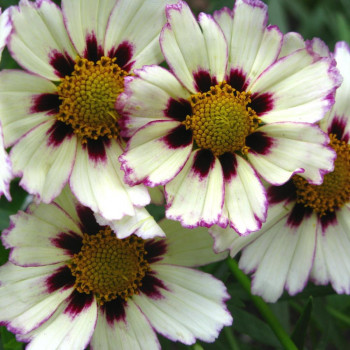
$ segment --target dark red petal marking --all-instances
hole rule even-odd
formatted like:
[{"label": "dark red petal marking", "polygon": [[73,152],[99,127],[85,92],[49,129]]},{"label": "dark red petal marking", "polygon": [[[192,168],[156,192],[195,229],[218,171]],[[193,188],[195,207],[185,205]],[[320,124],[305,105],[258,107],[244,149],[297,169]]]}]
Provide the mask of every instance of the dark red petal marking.
[{"label": "dark red petal marking", "polygon": [[165,239],[157,240],[152,239],[145,242],[145,249],[147,253],[145,257],[148,262],[151,263],[162,260],[163,256],[167,251],[167,247]]},{"label": "dark red petal marking", "polygon": [[70,76],[74,70],[75,61],[68,55],[68,53],[63,54],[57,51],[53,51],[50,55],[50,62],[49,62],[53,67],[55,70],[55,74],[57,74],[60,78],[64,78],[66,76]]},{"label": "dark red petal marking", "polygon": [[279,203],[283,201],[287,201],[289,202],[295,200],[296,200],[296,188],[293,181],[291,180],[280,186],[270,186],[267,190],[268,199],[270,204],[272,204]]},{"label": "dark red petal marking", "polygon": [[181,122],[185,120],[187,115],[192,115],[192,108],[190,102],[184,99],[174,100],[176,99],[170,98],[168,102],[167,107],[165,111],[166,116],[175,120]]},{"label": "dark red petal marking", "polygon": [[101,310],[104,314],[109,325],[113,326],[115,322],[122,322],[120,321],[126,322],[126,315],[125,308],[127,304],[127,302],[120,298],[118,298],[111,301],[107,302],[101,306],[100,305]]},{"label": "dark red petal marking", "polygon": [[349,132],[345,134],[346,125],[347,123],[346,118],[342,117],[335,116],[332,121],[328,128],[328,134],[335,134],[338,140],[344,141],[348,143],[350,138]]},{"label": "dark red petal marking", "polygon": [[247,81],[246,76],[241,69],[231,69],[229,76],[226,79],[228,84],[229,84],[235,89],[238,91],[245,91],[247,87]]},{"label": "dark red petal marking", "polygon": [[249,151],[253,151],[256,153],[265,155],[269,153],[270,149],[273,144],[273,139],[268,136],[263,132],[257,131],[247,136],[245,142],[247,147],[248,146],[251,150]]},{"label": "dark red petal marking", "polygon": [[87,149],[88,154],[90,160],[96,163],[102,162],[106,162],[107,160],[107,156],[105,148],[107,146],[110,144],[110,140],[105,140],[102,138],[98,138],[97,140],[89,139],[88,140],[86,144],[83,145],[84,149]]},{"label": "dark red petal marking", "polygon": [[57,290],[61,288],[67,289],[73,286],[74,286],[75,281],[75,277],[72,275],[70,270],[67,266],[63,266],[56,270],[56,272],[49,277],[47,278],[46,283],[47,289],[49,293],[55,292]]},{"label": "dark red petal marking", "polygon": [[220,162],[222,167],[224,178],[227,181],[236,176],[237,172],[236,173],[237,164],[237,160],[235,155],[227,152],[220,156],[219,157]]},{"label": "dark red petal marking", "polygon": [[214,166],[215,162],[215,157],[211,151],[209,150],[203,149],[199,151],[198,151],[196,155],[195,154],[194,162],[192,166],[192,171],[196,174],[197,174],[202,178],[207,176],[211,168]]},{"label": "dark red petal marking", "polygon": [[33,97],[33,104],[30,110],[30,113],[35,113],[46,112],[47,115],[54,115],[58,114],[59,110],[59,107],[61,103],[57,94],[43,93],[45,94],[40,94]]},{"label": "dark red petal marking", "polygon": [[84,57],[90,61],[96,62],[104,55],[103,48],[97,43],[97,39],[94,33],[92,33],[86,36],[86,47],[84,51]]},{"label": "dark red petal marking", "polygon": [[161,289],[169,290],[168,289],[160,279],[156,278],[154,272],[148,272],[142,280],[142,285],[140,289],[140,291],[149,297],[153,299],[159,299],[163,298],[162,294],[161,293]]},{"label": "dark red petal marking", "polygon": [[217,84],[216,78],[214,77],[212,78],[209,73],[209,72],[202,70],[199,71],[193,74],[193,78],[194,76],[196,90],[200,92],[206,92],[210,90],[210,87]]},{"label": "dark red petal marking", "polygon": [[72,127],[60,121],[56,121],[47,132],[48,137],[47,144],[49,146],[57,147],[61,145],[63,141],[67,138],[71,138],[74,134]]},{"label": "dark red petal marking", "polygon": [[112,49],[108,52],[108,56],[111,58],[116,58],[116,62],[118,66],[127,71],[130,71],[133,62],[130,62],[131,59],[133,55],[133,46],[127,41],[123,41],[125,42],[120,43],[118,47]]},{"label": "dark red petal marking", "polygon": [[82,247],[82,237],[72,231],[69,231],[69,233],[63,232],[59,233],[59,235],[51,240],[54,245],[58,248],[60,248],[66,251],[69,255],[73,256],[75,254],[79,253]]},{"label": "dark red petal marking", "polygon": [[166,143],[169,148],[175,149],[185,147],[192,143],[192,131],[190,130],[186,130],[186,127],[183,125],[179,125],[179,126],[171,130],[168,135],[165,136],[160,140]]},{"label": "dark red petal marking", "polygon": [[78,291],[74,290],[67,300],[68,300],[69,303],[64,311],[64,314],[69,314],[70,318],[74,318],[77,316],[85,309],[89,308],[94,301],[94,297],[92,293],[91,294],[79,293]]},{"label": "dark red petal marking", "polygon": [[328,212],[324,215],[319,218],[321,225],[322,229],[322,233],[325,233],[327,228],[332,225],[332,226],[336,226],[338,223],[336,213],[336,211],[332,211],[334,212]]},{"label": "dark red petal marking", "polygon": [[102,228],[96,221],[93,211],[90,208],[79,205],[76,209],[80,220],[80,224],[79,225],[81,229],[82,232],[87,234],[90,235],[94,235],[98,233]]},{"label": "dark red petal marking", "polygon": [[251,97],[251,103],[248,105],[258,114],[256,115],[260,116],[264,114],[273,109],[273,99],[271,94],[269,93],[261,93],[263,94],[253,93]]},{"label": "dark red petal marking", "polygon": [[299,227],[304,218],[305,218],[309,217],[312,213],[312,209],[308,207],[306,207],[302,204],[300,203],[296,203],[293,208],[287,220],[287,225],[291,227],[295,228]]}]

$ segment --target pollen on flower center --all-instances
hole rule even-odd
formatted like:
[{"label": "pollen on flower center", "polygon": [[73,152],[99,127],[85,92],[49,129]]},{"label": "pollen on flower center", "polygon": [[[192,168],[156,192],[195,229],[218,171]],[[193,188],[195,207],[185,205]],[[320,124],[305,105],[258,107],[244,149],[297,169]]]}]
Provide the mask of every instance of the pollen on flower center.
[{"label": "pollen on flower center", "polygon": [[77,57],[73,73],[62,80],[58,87],[58,93],[61,103],[57,119],[69,125],[73,128],[74,133],[81,137],[81,142],[86,143],[88,139],[92,139],[96,140],[100,137],[117,138],[119,134],[118,121],[118,115],[114,108],[114,106],[117,96],[123,91],[124,85],[124,78],[128,73],[121,69],[115,62],[115,58],[103,57],[95,63],[84,58]]},{"label": "pollen on flower center", "polygon": [[215,86],[212,86],[208,92],[194,94],[189,98],[192,108],[192,115],[188,115],[183,123],[187,129],[192,129],[194,140],[199,148],[209,149],[217,156],[224,154],[225,152],[246,151],[245,140],[248,135],[255,130],[258,125],[258,118],[254,110],[246,106],[251,102],[249,93],[245,92],[239,92],[226,83],[223,82]]},{"label": "pollen on flower center", "polygon": [[109,227],[105,227],[95,235],[90,235],[84,234],[81,251],[74,255],[68,266],[76,279],[75,283],[75,287],[78,292],[88,294],[93,293],[100,305],[118,297],[125,299],[137,293],[139,288],[142,284],[142,280],[149,268],[149,264],[145,257],[146,253],[143,240],[133,235],[124,239],[118,239]]},{"label": "pollen on flower center", "polygon": [[293,181],[297,189],[297,202],[302,203],[307,207],[311,207],[319,216],[323,216],[328,212],[332,212],[341,207],[350,200],[350,145],[343,141],[338,140],[335,135],[331,134],[330,137],[330,146],[336,151],[337,155],[335,162],[334,171],[325,175],[323,183],[320,185],[311,185],[306,180],[299,176],[294,176]]}]

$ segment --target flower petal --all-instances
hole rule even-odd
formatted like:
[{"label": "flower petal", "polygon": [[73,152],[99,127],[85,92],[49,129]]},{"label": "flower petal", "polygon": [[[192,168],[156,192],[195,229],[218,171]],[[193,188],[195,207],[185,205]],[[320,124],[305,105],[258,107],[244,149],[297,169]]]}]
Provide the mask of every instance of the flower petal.
[{"label": "flower petal", "polygon": [[12,175],[12,164],[6,151],[4,147],[3,132],[2,133],[1,122],[0,125],[0,162],[1,166],[0,171],[0,197],[3,193],[5,195],[8,201],[11,201],[10,187],[10,183],[13,176]]},{"label": "flower petal", "polygon": [[125,308],[125,319],[117,322],[107,320],[106,315],[100,311],[98,317],[96,328],[91,343],[91,349],[100,350],[106,350],[115,349],[124,350],[161,349],[156,335],[147,319],[131,299],[129,299]]},{"label": "flower petal", "polygon": [[237,156],[236,159],[235,173],[230,176],[226,176],[225,181],[225,202],[223,211],[219,223],[220,226],[224,226],[229,225],[236,230],[239,234],[244,235],[261,228],[261,223],[265,221],[266,217],[267,205],[266,192],[261,182],[256,173],[249,163],[239,156]]},{"label": "flower petal", "polygon": [[62,9],[65,22],[69,35],[76,49],[80,56],[89,56],[89,45],[94,45],[96,42],[96,48],[103,45],[108,20],[112,9],[115,4],[116,0],[102,0],[98,1],[92,0],[80,0],[76,1],[66,0],[62,0]]},{"label": "flower petal", "polygon": [[286,216],[263,232],[256,240],[243,250],[239,265],[246,272],[254,272],[252,283],[252,293],[262,296],[267,302],[274,302],[280,297],[283,292],[284,287],[288,288],[290,294],[294,295],[304,288],[307,282],[312,265],[316,242],[315,233],[316,215],[310,217],[304,218],[300,225],[295,227],[287,222],[288,217]]},{"label": "flower petal", "polygon": [[287,32],[283,37],[283,41],[280,53],[278,58],[284,57],[298,50],[303,49],[306,47],[305,42],[303,38],[299,33],[293,32]]},{"label": "flower petal", "polygon": [[300,173],[309,181],[314,184],[318,184],[322,183],[324,174],[333,170],[333,163],[335,155],[334,151],[328,147],[328,136],[321,131],[317,126],[303,123],[294,123],[284,122],[265,125],[258,129],[262,134],[269,144],[266,149],[262,150],[252,148],[247,155],[249,161],[262,177],[271,184],[280,185],[286,182],[290,177],[296,173]]},{"label": "flower petal", "polygon": [[254,93],[262,94],[265,93],[272,95],[272,108],[260,117],[263,122],[267,123],[288,121],[314,123],[320,120],[330,108],[334,102],[334,95],[335,89],[340,85],[340,78],[338,72],[333,65],[331,59],[327,58],[322,58],[316,59],[315,55],[305,49],[301,49],[287,56],[281,58],[262,73],[247,89]]},{"label": "flower petal", "polygon": [[128,0],[119,0],[113,10],[107,28],[105,44],[105,53],[117,52],[121,45],[128,46],[131,50],[130,60],[128,62],[130,67],[135,68],[139,68],[145,65],[157,63],[161,63],[162,57],[159,42],[159,34],[162,27],[165,23],[165,7],[167,3],[175,2],[172,0],[155,0],[151,1],[135,0],[131,2]]},{"label": "flower petal", "polygon": [[5,10],[2,14],[0,9],[0,59],[1,61],[2,52],[7,43],[8,38],[12,28],[12,24],[10,20],[9,14],[9,10]]},{"label": "flower petal", "polygon": [[167,113],[171,102],[176,100],[189,98],[190,94],[181,85],[174,75],[162,67],[156,66],[146,66],[142,68],[134,71],[135,76],[125,78],[125,84],[124,93],[120,94],[116,104],[116,108],[123,117],[122,124],[125,128],[124,135],[129,137],[133,135],[136,130],[150,122],[156,120],[172,120]]},{"label": "flower petal", "polygon": [[167,121],[158,121],[149,123],[140,129],[130,140],[124,153],[120,158],[127,183],[134,185],[142,182],[147,185],[153,187],[166,183],[176,176],[182,168],[189,157],[192,147],[192,138],[185,129],[179,122]]},{"label": "flower petal", "polygon": [[166,265],[158,265],[153,267],[159,277],[165,284],[167,289],[162,290],[162,297],[155,299],[149,298],[142,295],[136,295],[132,297],[135,302],[150,321],[152,327],[164,336],[174,341],[180,341],[185,344],[189,345],[194,343],[197,339],[212,343],[224,326],[232,325],[232,318],[223,303],[228,297],[225,287],[222,282],[215,279],[210,275],[191,269]]},{"label": "flower petal", "polygon": [[11,18],[14,30],[10,37],[9,46],[12,55],[19,64],[30,71],[40,75],[51,80],[56,80],[63,75],[58,73],[54,63],[58,55],[67,60],[71,60],[75,58],[76,54],[64,26],[62,14],[59,8],[51,1],[38,1],[34,3],[27,0],[21,0],[18,7],[12,7],[11,14]]},{"label": "flower petal", "polygon": [[[196,20],[188,5],[184,1],[180,1],[176,4],[167,6],[166,14],[168,22],[161,32],[160,39],[160,44],[164,55],[168,64],[174,73],[186,88],[194,94],[198,91],[193,75],[201,71],[209,71],[209,62],[206,44],[204,37]],[[217,27],[218,36],[223,35]],[[189,46],[189,37],[192,43]]]},{"label": "flower petal", "polygon": [[118,238],[122,239],[134,234],[144,239],[148,239],[153,238],[157,236],[165,236],[165,234],[154,219],[148,212],[145,208],[135,208],[135,216],[125,216],[120,220],[115,220],[111,221],[105,220],[101,215],[95,214],[96,219],[99,224],[103,226],[108,225],[112,228]]},{"label": "flower petal", "polygon": [[224,198],[223,177],[221,165],[218,159],[207,152],[202,150],[195,150],[191,155],[185,166],[175,178],[165,186],[165,193],[167,202],[166,215],[167,218],[180,221],[183,226],[190,228],[201,226],[210,226],[216,223],[221,213]]},{"label": "flower petal", "polygon": [[13,146],[11,145],[31,129],[45,121],[52,120],[52,115],[47,114],[49,110],[45,111],[37,105],[40,101],[41,96],[46,96],[53,95],[57,90],[55,85],[49,81],[40,77],[17,70],[4,70],[0,72],[0,116],[4,132],[5,147]]},{"label": "flower petal", "polygon": [[350,211],[349,207],[345,206],[336,212],[335,221],[331,222],[325,227],[319,221],[317,228],[317,243],[315,259],[311,277],[317,284],[327,284],[330,282],[335,291],[340,294],[350,294],[350,262],[348,253],[350,248],[350,238],[349,234],[350,230],[350,226],[349,217]]},{"label": "flower petal", "polygon": [[224,259],[228,256],[227,252],[217,254],[213,252],[213,241],[206,228],[198,227],[190,230],[182,227],[180,222],[164,219],[158,223],[166,234],[166,253],[163,258],[159,263],[164,264],[187,266],[191,267],[196,266],[200,266]]},{"label": "flower petal", "polygon": [[88,149],[78,144],[76,160],[72,174],[70,178],[70,184],[72,191],[81,203],[96,212],[102,215],[106,220],[119,220],[125,215],[135,215],[134,206],[143,206],[149,203],[150,199],[147,190],[143,186],[131,187],[127,186],[123,181],[123,173],[120,169],[120,164],[117,157],[122,153],[122,147],[114,140],[108,145],[102,144],[105,153],[96,155],[96,159],[92,157]]},{"label": "flower petal", "polygon": [[32,204],[29,208],[29,213],[21,212],[11,217],[11,224],[9,228],[3,231],[2,238],[3,244],[8,248],[12,248],[10,258],[12,262],[22,266],[39,266],[56,263],[70,259],[72,255],[58,244],[63,237],[72,237],[81,236],[80,230],[78,226],[62,209],[55,205],[48,205],[42,204],[38,205]]},{"label": "flower petal", "polygon": [[55,123],[48,121],[36,127],[26,134],[12,149],[10,154],[13,167],[14,174],[22,177],[20,185],[30,193],[37,195],[39,199],[47,203],[51,202],[61,191],[67,182],[73,167],[77,142],[76,138],[69,134],[64,138],[57,140],[55,138]]}]

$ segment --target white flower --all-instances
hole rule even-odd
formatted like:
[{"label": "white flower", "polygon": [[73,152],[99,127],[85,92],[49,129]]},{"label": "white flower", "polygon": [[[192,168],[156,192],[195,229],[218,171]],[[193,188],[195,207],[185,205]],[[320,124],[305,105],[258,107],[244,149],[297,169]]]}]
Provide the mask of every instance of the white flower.
[{"label": "white flower", "polygon": [[[16,334],[19,341],[29,342],[28,349],[85,349],[89,343],[92,349],[143,349],[147,350],[159,348],[156,332],[174,341],[192,344],[198,339],[209,342],[214,341],[222,327],[232,323],[232,318],[225,306],[228,295],[224,284],[207,274],[191,268],[225,258],[227,254],[214,254],[211,249],[213,242],[203,227],[192,231],[184,229],[176,222],[163,222],[160,227],[144,212],[143,219],[136,226],[133,216],[129,221],[110,223],[115,232],[108,226],[99,226],[91,210],[75,201],[69,192],[65,190],[52,204],[31,205],[27,211],[13,216],[10,228],[4,232],[2,239],[5,246],[11,249],[10,261],[0,268],[0,322],[5,323],[8,329]],[[149,238],[163,233],[163,228],[167,234],[166,238]]]},{"label": "white flower", "polygon": [[[344,79],[342,84],[336,93],[334,106],[326,117],[320,123],[323,130],[330,135],[330,144],[337,154],[334,171],[325,175],[322,185],[312,185],[298,174],[282,186],[271,186],[267,189],[270,204],[267,220],[260,231],[252,234],[248,237],[240,237],[232,230],[215,227],[210,230],[215,240],[215,251],[221,251],[229,248],[232,256],[243,249],[239,265],[246,273],[253,273],[252,282],[252,292],[261,296],[271,303],[279,298],[285,288],[292,296],[301,291],[309,279],[318,284],[324,285],[330,283],[336,292],[350,294],[350,118],[350,48],[345,42],[338,42],[336,46],[334,55],[340,72]],[[309,46],[321,53],[325,48],[320,41],[315,40]]]},{"label": "white flower", "polygon": [[167,22],[162,31],[160,38],[161,49],[172,72],[157,66],[147,66],[134,71],[135,76],[127,77],[124,93],[119,96],[116,107],[123,116],[124,135],[131,137],[124,154],[120,158],[125,174],[125,180],[131,185],[143,183],[148,186],[164,185],[167,204],[166,214],[168,218],[180,221],[185,227],[208,226],[215,224],[225,227],[229,225],[243,235],[259,229],[266,218],[267,200],[260,176],[270,183],[276,185],[284,184],[294,173],[304,173],[305,177],[314,183],[320,183],[324,173],[333,170],[334,152],[327,147],[328,137],[313,123],[320,120],[333,103],[335,90],[340,79],[331,59],[321,57],[308,49],[290,50],[287,41],[298,39],[294,33],[284,38],[276,26],[267,26],[267,6],[261,2],[237,0],[233,10],[224,9],[211,16],[201,13],[197,22],[186,3],[182,1],[174,5],[167,5]]},{"label": "white flower", "polygon": [[20,185],[46,203],[51,202],[61,191],[67,182],[80,202],[109,219],[119,219],[125,215],[134,215],[134,206],[142,207],[150,202],[149,192],[142,186],[130,187],[124,184],[118,158],[123,150],[123,142],[119,135],[118,116],[114,109],[114,103],[117,96],[124,88],[124,78],[141,65],[160,62],[162,57],[158,41],[159,32],[165,21],[164,10],[167,0],[132,0],[62,0],[62,10],[50,0],[32,2],[27,0],[21,0],[18,7],[11,7],[11,19],[13,26],[8,45],[13,58],[26,70],[5,70],[0,73],[0,118],[3,125],[5,145],[12,148],[10,155],[15,175],[22,177]]}]

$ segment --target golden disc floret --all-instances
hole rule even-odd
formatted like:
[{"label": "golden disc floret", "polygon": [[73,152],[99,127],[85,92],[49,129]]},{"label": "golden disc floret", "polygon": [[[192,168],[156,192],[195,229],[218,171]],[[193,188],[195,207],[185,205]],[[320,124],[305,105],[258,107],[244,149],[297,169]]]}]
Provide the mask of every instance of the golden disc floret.
[{"label": "golden disc floret", "polygon": [[192,115],[188,115],[183,123],[187,129],[191,129],[193,133],[193,137],[198,147],[204,149],[208,149],[212,151],[214,155],[219,156],[227,152],[231,152],[240,151],[244,153],[246,148],[245,143],[245,138],[257,128],[259,120],[254,110],[247,105],[251,102],[250,93],[237,91],[224,81],[218,85],[212,86],[208,92],[202,92],[192,95],[189,100],[192,108]]},{"label": "golden disc floret", "polygon": [[96,140],[100,137],[115,138],[119,137],[118,115],[114,108],[115,102],[119,94],[123,91],[124,85],[124,77],[129,74],[120,68],[115,62],[116,58],[102,57],[98,62],[93,62],[86,59],[78,57],[75,64],[73,73],[63,79],[58,86],[58,95],[61,102],[57,119],[71,126],[75,134],[79,135],[82,143],[86,143],[88,139]]},{"label": "golden disc floret", "polygon": [[142,284],[142,280],[149,268],[149,264],[145,257],[146,253],[144,245],[144,240],[134,235],[124,239],[118,239],[115,234],[109,227],[105,227],[95,235],[84,234],[83,237],[81,252],[75,254],[68,265],[72,274],[76,279],[75,284],[75,288],[78,292],[88,294],[93,293],[100,305],[119,297],[126,300],[133,295],[138,293],[138,289]]},{"label": "golden disc floret", "polygon": [[332,212],[342,207],[346,203],[350,201],[350,146],[344,141],[338,140],[335,135],[331,134],[330,137],[330,146],[336,151],[337,155],[334,166],[334,171],[325,175],[323,183],[320,185],[310,185],[305,179],[300,176],[294,176],[293,181],[296,187],[297,197],[297,202],[304,204],[305,207],[311,207],[320,217],[330,212]]}]

